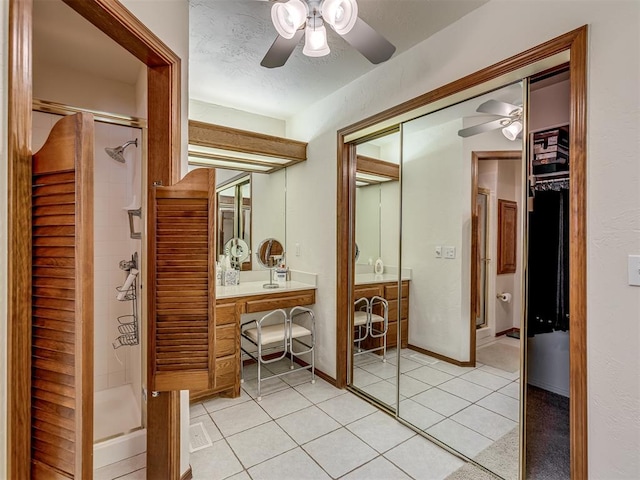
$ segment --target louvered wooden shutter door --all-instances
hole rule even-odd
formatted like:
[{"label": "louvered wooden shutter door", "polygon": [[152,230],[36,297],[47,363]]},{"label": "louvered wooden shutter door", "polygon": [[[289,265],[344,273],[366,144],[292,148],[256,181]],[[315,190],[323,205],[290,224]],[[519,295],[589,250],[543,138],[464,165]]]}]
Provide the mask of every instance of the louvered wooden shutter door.
[{"label": "louvered wooden shutter door", "polygon": [[32,478],[92,478],[93,466],[93,116],[81,113],[61,119],[54,127],[45,145],[33,157],[32,234],[33,238],[32,297],[32,414],[31,461]]},{"label": "louvered wooden shutter door", "polygon": [[191,172],[175,185],[167,187],[154,187],[150,222],[152,226],[149,277],[156,280],[150,287],[149,338],[149,369],[150,389],[154,391],[187,390],[201,390],[213,387],[215,371],[214,339],[215,331],[214,315],[215,305],[215,172],[211,169],[198,169]]}]

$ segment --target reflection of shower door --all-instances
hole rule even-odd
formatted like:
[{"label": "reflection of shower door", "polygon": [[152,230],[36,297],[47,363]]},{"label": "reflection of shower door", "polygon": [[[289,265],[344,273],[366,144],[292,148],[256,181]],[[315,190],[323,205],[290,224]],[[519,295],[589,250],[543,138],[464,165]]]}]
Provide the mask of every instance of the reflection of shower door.
[{"label": "reflection of shower door", "polygon": [[477,259],[478,267],[476,271],[478,276],[477,280],[476,309],[475,324],[477,329],[487,325],[487,287],[488,271],[487,266],[489,261],[487,236],[488,232],[488,210],[489,190],[485,189],[479,188],[476,198],[477,230]]}]

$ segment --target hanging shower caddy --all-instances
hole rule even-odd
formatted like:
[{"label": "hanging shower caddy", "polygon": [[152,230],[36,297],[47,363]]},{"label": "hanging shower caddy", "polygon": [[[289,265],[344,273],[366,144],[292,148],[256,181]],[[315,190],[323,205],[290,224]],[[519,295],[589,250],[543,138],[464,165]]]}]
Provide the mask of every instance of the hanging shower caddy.
[{"label": "hanging shower caddy", "polygon": [[120,301],[132,301],[132,315],[122,315],[117,318],[118,324],[118,330],[120,334],[112,344],[113,348],[117,349],[123,346],[131,346],[139,344],[138,309],[137,311],[137,294],[138,256],[136,251],[130,261],[122,260],[119,265],[120,269],[124,270],[129,274],[125,282],[122,286],[116,287],[117,293],[117,299]]}]

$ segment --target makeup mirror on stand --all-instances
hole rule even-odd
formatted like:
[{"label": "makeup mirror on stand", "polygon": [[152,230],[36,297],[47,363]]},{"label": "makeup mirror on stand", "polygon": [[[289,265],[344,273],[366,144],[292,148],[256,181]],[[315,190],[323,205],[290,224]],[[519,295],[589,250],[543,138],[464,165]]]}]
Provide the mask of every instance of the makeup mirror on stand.
[{"label": "makeup mirror on stand", "polygon": [[270,273],[270,278],[269,283],[263,285],[264,288],[270,288],[268,289],[278,288],[279,285],[273,281],[273,275],[274,269],[283,262],[284,256],[284,249],[281,243],[277,240],[273,238],[267,238],[260,243],[256,252],[257,260],[261,266],[269,269]]}]

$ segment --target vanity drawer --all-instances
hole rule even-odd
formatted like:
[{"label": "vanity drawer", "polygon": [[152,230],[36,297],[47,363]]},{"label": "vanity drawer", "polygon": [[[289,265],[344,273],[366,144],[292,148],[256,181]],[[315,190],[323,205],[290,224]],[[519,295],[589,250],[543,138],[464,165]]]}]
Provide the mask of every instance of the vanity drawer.
[{"label": "vanity drawer", "polygon": [[215,354],[217,358],[234,354],[236,352],[238,335],[237,332],[237,326],[235,325],[225,325],[221,327],[216,327],[216,337]]},{"label": "vanity drawer", "polygon": [[354,292],[354,301],[360,298],[370,298],[374,296],[382,296],[382,292],[383,290],[381,286],[378,285],[374,286],[363,286],[355,287]]},{"label": "vanity drawer", "polygon": [[235,385],[235,381],[237,377],[237,373],[238,359],[236,355],[232,355],[216,359],[215,374],[215,391],[228,387],[232,387]]},{"label": "vanity drawer", "polygon": [[248,301],[246,303],[246,313],[251,313],[267,311],[282,308],[289,308],[297,306],[311,305],[315,303],[315,290],[313,291],[305,291],[297,294],[293,294],[269,298],[269,296],[263,299]]},{"label": "vanity drawer", "polygon": [[229,303],[231,304],[216,305],[215,316],[216,314],[216,324],[217,326],[229,324],[233,324],[237,323],[236,314],[236,303]]},{"label": "vanity drawer", "polygon": [[[389,322],[396,321],[398,317],[398,309],[397,300],[391,300],[388,302],[389,306]],[[408,319],[408,300],[403,298],[401,306],[401,319]]]},{"label": "vanity drawer", "polygon": [[[398,291],[397,284],[395,283],[393,284],[388,284],[384,286],[384,297],[388,300],[393,300],[398,298]],[[409,289],[409,282],[403,281],[402,284],[402,298],[407,298]]]}]

